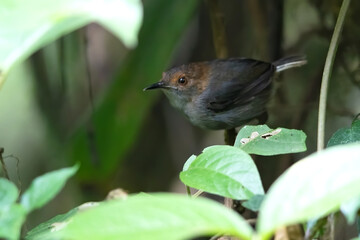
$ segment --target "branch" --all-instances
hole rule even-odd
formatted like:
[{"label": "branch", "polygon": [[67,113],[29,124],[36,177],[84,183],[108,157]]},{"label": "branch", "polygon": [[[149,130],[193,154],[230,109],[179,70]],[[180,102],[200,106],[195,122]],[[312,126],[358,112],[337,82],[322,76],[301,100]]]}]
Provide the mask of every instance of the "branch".
[{"label": "branch", "polygon": [[330,44],[329,50],[327,56],[323,73],[320,94],[319,106],[318,123],[318,129],[317,150],[319,151],[323,149],[325,144],[324,143],[325,129],[326,107],[328,87],[329,80],[331,76],[331,72],[333,65],[337,49],[338,48],[340,35],[344,24],[344,20],[351,0],[344,0],[341,7],[332,38]]}]

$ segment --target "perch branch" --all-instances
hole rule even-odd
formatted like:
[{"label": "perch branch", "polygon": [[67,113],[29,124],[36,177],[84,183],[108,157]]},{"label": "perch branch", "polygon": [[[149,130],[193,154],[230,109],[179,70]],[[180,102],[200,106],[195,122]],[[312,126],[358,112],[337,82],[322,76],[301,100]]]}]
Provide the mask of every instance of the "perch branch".
[{"label": "perch branch", "polygon": [[342,31],[346,14],[351,0],[344,0],[340,9],[339,15],[337,20],[332,38],[330,44],[329,50],[326,58],[325,65],[323,73],[320,94],[319,106],[318,121],[318,128],[317,151],[324,149],[325,128],[326,110],[327,97],[328,87],[329,80],[331,76],[331,72],[333,65],[336,53],[339,43],[340,36]]}]

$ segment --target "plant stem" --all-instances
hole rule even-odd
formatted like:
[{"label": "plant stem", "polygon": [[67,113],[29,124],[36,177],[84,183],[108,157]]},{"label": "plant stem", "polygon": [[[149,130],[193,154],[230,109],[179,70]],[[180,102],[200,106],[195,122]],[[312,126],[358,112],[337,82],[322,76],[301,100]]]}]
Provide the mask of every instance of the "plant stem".
[{"label": "plant stem", "polygon": [[191,196],[191,192],[190,187],[186,185],[186,188],[187,194],[190,198]]},{"label": "plant stem", "polygon": [[194,194],[191,196],[194,198],[196,198],[201,195],[204,191],[200,190],[199,190]]},{"label": "plant stem", "polygon": [[5,149],[0,147],[0,160],[4,174],[5,178],[9,180],[10,180],[8,172],[6,166],[5,162],[4,162],[2,154],[3,154],[4,150]]},{"label": "plant stem", "polygon": [[327,55],[324,69],[322,79],[320,94],[319,106],[318,121],[318,129],[317,150],[319,151],[324,148],[325,130],[326,108],[328,85],[336,53],[339,43],[340,34],[341,34],[344,23],[344,20],[351,0],[343,0],[333,34],[330,44],[329,50]]}]

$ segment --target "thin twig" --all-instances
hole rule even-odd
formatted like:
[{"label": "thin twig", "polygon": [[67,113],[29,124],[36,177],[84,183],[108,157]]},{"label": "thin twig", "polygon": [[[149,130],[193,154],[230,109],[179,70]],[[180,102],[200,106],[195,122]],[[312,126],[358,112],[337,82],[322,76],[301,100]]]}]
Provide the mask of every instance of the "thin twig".
[{"label": "thin twig", "polygon": [[191,192],[190,187],[186,185],[186,187],[187,195],[191,197]]},{"label": "thin twig", "polygon": [[201,195],[204,191],[200,190],[199,190],[194,194],[191,196],[194,198],[196,198]]},{"label": "thin twig", "polygon": [[10,180],[10,178],[7,170],[6,165],[3,158],[2,154],[4,153],[4,148],[0,148],[0,160],[4,174],[5,178],[9,180]]},{"label": "thin twig", "polygon": [[217,234],[213,236],[208,240],[216,240],[223,235],[221,235],[221,234]]},{"label": "thin twig", "polygon": [[22,186],[20,174],[20,167],[19,169],[20,160],[19,158],[11,154],[12,155],[8,155],[4,156],[4,159],[9,158],[14,158],[16,161],[16,170],[18,184],[19,194],[20,196],[22,192]]},{"label": "thin twig", "polygon": [[339,15],[336,23],[333,35],[331,40],[329,49],[326,60],[323,74],[322,79],[320,94],[319,106],[318,121],[318,129],[317,150],[319,151],[323,149],[325,144],[324,145],[325,139],[325,129],[326,109],[328,86],[329,80],[331,76],[331,72],[333,65],[336,53],[339,43],[340,36],[344,24],[344,20],[351,0],[344,0],[340,9]]}]

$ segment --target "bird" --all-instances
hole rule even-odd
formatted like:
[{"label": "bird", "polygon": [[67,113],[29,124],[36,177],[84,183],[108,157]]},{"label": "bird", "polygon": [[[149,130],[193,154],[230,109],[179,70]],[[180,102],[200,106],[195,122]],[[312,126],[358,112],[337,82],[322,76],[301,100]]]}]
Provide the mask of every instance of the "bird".
[{"label": "bird", "polygon": [[161,80],[143,89],[143,91],[157,89],[161,89],[169,100],[172,106],[181,111],[192,124],[201,128],[211,130],[231,129],[241,126],[254,119],[259,119],[267,113],[266,106],[269,101],[271,93],[273,79],[274,75],[288,69],[301,66],[307,63],[305,56],[289,56],[273,62],[268,62],[247,58],[240,58],[218,59],[207,61],[190,63],[171,68],[162,74]]}]

